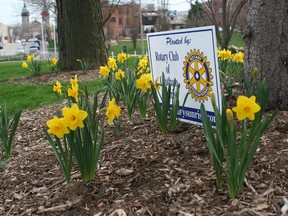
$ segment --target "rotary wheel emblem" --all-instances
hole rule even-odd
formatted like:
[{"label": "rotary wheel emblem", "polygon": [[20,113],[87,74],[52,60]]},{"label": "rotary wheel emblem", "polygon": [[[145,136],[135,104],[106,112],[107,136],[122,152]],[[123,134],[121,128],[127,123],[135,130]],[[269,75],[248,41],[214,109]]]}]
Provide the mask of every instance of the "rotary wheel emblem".
[{"label": "rotary wheel emblem", "polygon": [[212,81],[213,77],[211,73],[213,69],[209,68],[210,64],[207,60],[206,56],[204,56],[204,53],[199,51],[199,50],[194,49],[194,51],[190,51],[185,58],[183,70],[184,81],[186,84],[186,89],[188,89],[188,93],[192,95],[190,96],[196,100],[196,101],[203,102],[208,99],[211,93],[212,89],[211,87],[214,83]]}]

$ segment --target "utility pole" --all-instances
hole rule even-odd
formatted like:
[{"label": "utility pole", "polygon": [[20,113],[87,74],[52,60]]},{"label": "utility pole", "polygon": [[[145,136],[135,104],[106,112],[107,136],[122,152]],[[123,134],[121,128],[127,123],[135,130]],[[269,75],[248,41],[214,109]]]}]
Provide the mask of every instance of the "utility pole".
[{"label": "utility pole", "polygon": [[142,56],[144,56],[144,48],[143,33],[143,26],[142,13],[142,9],[141,0],[139,0],[140,12],[139,11],[140,15],[140,27],[141,41],[141,46]]}]

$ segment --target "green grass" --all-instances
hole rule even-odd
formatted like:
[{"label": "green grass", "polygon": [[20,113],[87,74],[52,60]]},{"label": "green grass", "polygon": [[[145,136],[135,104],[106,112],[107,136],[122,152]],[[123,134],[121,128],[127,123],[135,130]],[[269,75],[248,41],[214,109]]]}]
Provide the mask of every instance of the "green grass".
[{"label": "green grass", "polygon": [[21,55],[23,56],[11,56],[13,57],[9,56],[1,56],[0,58],[0,62],[13,61],[21,61],[25,59],[25,56]]},{"label": "green grass", "polygon": [[[108,51],[109,56],[111,56],[113,51],[115,56],[123,51],[123,47],[126,46],[128,55],[129,54],[134,54],[134,50],[132,40],[130,41],[121,41],[117,43],[119,44],[111,45]],[[142,44],[141,40],[137,40],[136,47],[136,52],[139,56],[142,52]],[[145,55],[147,50],[148,52],[147,44],[147,40],[143,40],[144,44],[144,53]]]},{"label": "green grass", "polygon": [[53,103],[57,101],[56,95],[52,94],[52,89],[51,85],[46,84],[46,85],[24,84],[10,84],[2,83],[0,89],[0,93],[1,97],[0,100],[0,104],[1,104],[5,101],[6,101],[9,112],[13,114],[14,113],[21,109],[23,110],[30,109],[28,110],[34,109],[41,106]]},{"label": "green grass", "polygon": [[[54,93],[52,84],[10,84],[2,83],[0,87],[0,104],[2,104],[5,100],[7,104],[7,108],[11,114],[17,113],[16,112],[21,109],[24,110],[32,110],[41,107],[45,105],[58,103],[59,101],[57,97]],[[103,80],[98,80],[94,81],[86,81],[82,83],[79,83],[79,88],[84,89],[82,85],[87,85],[88,92],[93,92],[104,87]],[[68,83],[61,83],[65,86],[68,86]],[[60,98],[65,99],[64,94]]]},{"label": "green grass", "polygon": [[[32,75],[32,73],[27,70],[22,68],[21,66],[22,62],[7,62],[3,63],[0,63],[0,83],[4,81],[6,81],[13,78],[29,76],[30,75]],[[42,61],[41,64],[42,68],[40,73],[45,73],[50,71],[50,69],[47,61]]]},{"label": "green grass", "polygon": [[[5,81],[13,78],[20,77],[28,77],[32,74],[21,68],[21,63],[2,63],[0,69],[0,104],[2,104],[5,100],[7,104],[7,108],[12,115],[21,109],[24,110],[32,110],[42,106],[60,102],[56,96],[53,92],[53,84],[15,84],[5,83]],[[104,87],[103,80],[86,81],[82,83],[80,78],[79,83],[79,87],[83,89],[83,85],[87,85],[88,92],[93,92]],[[44,66],[43,62],[43,68],[44,72],[50,72],[48,67]],[[70,83],[63,83],[61,84],[68,87]],[[56,81],[56,74],[55,79]],[[61,97],[64,98],[64,96]]]},{"label": "green grass", "polygon": [[229,43],[229,46],[233,45],[234,46],[240,47],[244,47],[244,42],[242,36],[240,32],[234,32],[234,33]]}]

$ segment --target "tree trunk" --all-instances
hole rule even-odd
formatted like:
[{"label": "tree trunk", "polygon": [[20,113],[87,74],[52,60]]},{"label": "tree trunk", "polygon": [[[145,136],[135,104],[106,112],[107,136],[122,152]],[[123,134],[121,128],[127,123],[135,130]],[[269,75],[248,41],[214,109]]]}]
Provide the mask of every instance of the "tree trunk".
[{"label": "tree trunk", "polygon": [[266,76],[267,82],[271,85],[269,100],[269,107],[273,109],[288,110],[288,0],[252,0],[254,1],[249,1],[248,26],[245,36],[245,61],[244,68],[247,75],[251,78],[254,67],[258,68],[262,78]]},{"label": "tree trunk", "polygon": [[105,45],[105,41],[103,27],[103,19],[100,0],[57,0],[57,7],[58,13],[57,20],[58,24],[59,54],[59,59],[61,63],[61,69],[68,70],[74,70],[81,69],[80,63],[75,60],[79,59],[89,59],[89,61],[93,63],[94,68],[106,64],[107,56],[107,49]]}]

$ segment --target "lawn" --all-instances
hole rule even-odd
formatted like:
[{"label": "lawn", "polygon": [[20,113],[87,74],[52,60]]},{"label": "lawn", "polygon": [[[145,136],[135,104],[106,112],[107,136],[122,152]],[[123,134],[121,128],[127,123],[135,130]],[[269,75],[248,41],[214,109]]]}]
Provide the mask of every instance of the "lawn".
[{"label": "lawn", "polygon": [[[16,112],[21,109],[24,110],[32,110],[45,105],[52,104],[59,102],[56,96],[53,92],[53,85],[57,79],[61,79],[61,77],[65,76],[72,77],[73,75],[61,73],[58,75],[51,73],[49,68],[45,61],[42,62],[43,70],[39,77],[33,77],[30,72],[21,68],[21,62],[1,63],[0,72],[0,104],[2,104],[6,101],[8,110],[12,114]],[[82,90],[85,83],[89,91],[93,91],[97,88],[103,88],[103,82],[99,79],[95,79],[87,80],[80,82],[83,75],[79,79]],[[69,82],[69,78],[61,84],[68,87]],[[36,81],[42,77],[39,83]],[[26,82],[28,79],[34,82]],[[52,80],[48,82],[48,79]],[[45,82],[46,78],[47,82]]]}]

